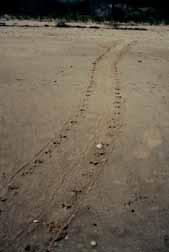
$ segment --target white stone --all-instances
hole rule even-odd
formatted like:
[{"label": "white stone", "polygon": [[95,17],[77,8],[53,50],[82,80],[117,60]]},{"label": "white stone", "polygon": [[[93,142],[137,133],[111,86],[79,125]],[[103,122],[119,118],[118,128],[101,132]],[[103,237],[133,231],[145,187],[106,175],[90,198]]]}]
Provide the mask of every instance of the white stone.
[{"label": "white stone", "polygon": [[97,246],[97,242],[93,240],[90,242],[90,244],[92,247],[96,247]]},{"label": "white stone", "polygon": [[100,143],[96,145],[97,150],[98,149],[102,149],[103,145],[104,144]]}]

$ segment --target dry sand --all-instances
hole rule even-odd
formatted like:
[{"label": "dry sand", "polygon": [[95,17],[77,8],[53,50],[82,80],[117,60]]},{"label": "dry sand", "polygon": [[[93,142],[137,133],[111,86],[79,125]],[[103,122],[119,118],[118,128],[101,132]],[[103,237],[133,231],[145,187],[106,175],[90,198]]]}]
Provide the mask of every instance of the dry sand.
[{"label": "dry sand", "polygon": [[[0,190],[0,252],[30,251],[35,252],[65,252],[86,251],[111,252],[160,251],[165,252],[169,250],[169,196],[169,85],[169,27],[148,27],[149,31],[134,31],[77,29],[0,27]],[[95,248],[91,248],[91,241],[96,241]],[[102,144],[100,150],[95,146],[100,143]]]}]

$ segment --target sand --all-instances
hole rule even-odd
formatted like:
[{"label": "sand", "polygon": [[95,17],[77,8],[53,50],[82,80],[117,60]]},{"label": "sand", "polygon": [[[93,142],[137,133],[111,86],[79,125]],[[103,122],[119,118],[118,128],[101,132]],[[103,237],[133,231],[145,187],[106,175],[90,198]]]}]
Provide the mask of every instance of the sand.
[{"label": "sand", "polygon": [[[168,193],[169,189],[168,153],[169,145],[169,38],[168,27],[152,26],[146,31],[72,28],[64,29],[52,27],[0,27],[0,34],[0,199],[0,252],[37,251],[57,251],[61,252],[86,251],[112,252],[121,251],[167,251],[169,247],[168,209],[169,205]],[[97,242],[95,248],[91,247],[91,241]],[[97,149],[98,144],[103,147]]]}]

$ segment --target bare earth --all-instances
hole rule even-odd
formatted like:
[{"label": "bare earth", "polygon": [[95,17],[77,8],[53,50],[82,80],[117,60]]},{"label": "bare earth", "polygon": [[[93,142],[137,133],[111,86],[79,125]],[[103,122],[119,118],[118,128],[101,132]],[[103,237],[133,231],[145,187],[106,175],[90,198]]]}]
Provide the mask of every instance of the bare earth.
[{"label": "bare earth", "polygon": [[[169,251],[169,27],[149,27],[149,31],[127,31],[99,29],[76,29],[5,27],[0,27],[0,187],[0,252],[90,252],[165,252]],[[95,146],[102,142],[101,150]]]}]

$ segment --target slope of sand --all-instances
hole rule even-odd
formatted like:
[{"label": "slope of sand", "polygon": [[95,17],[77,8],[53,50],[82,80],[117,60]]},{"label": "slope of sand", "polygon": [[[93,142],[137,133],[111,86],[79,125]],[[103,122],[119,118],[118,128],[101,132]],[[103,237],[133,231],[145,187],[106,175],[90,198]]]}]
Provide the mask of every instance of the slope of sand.
[{"label": "slope of sand", "polygon": [[[169,183],[168,163],[169,135],[169,36],[167,27],[153,27],[147,31],[128,31],[81,29],[32,28],[2,27],[0,34],[0,141],[0,251],[6,252],[31,251],[65,251],[112,251],[166,251],[169,247],[168,210],[169,202],[168,197]],[[97,242],[97,246],[93,249],[89,243],[93,240]],[[96,148],[97,143],[102,143],[101,149]]]}]

